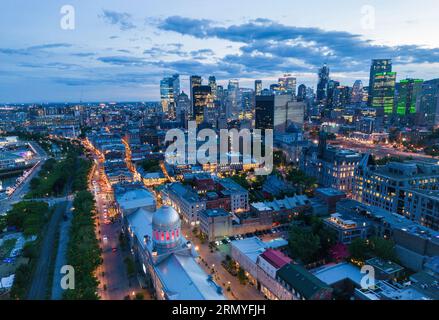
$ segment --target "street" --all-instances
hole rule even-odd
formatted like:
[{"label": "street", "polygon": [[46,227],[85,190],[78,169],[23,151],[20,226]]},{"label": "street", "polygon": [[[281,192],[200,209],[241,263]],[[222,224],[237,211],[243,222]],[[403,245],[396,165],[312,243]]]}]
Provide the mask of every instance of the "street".
[{"label": "street", "polygon": [[339,145],[341,147],[353,150],[359,152],[364,153],[368,152],[380,158],[388,156],[399,157],[411,157],[421,159],[435,159],[431,156],[420,153],[406,152],[400,149],[396,149],[391,146],[381,145],[377,145],[345,138],[337,138],[337,141],[328,141],[329,144]]},{"label": "street", "polygon": [[[182,224],[182,231],[186,238],[191,241],[197,249],[200,256],[198,260],[199,265],[204,269],[206,273],[211,274],[213,268],[215,275],[215,280],[223,289],[224,295],[230,300],[264,300],[263,294],[259,292],[255,286],[247,284],[248,285],[243,285],[239,282],[238,278],[229,273],[222,265],[222,263],[225,259],[225,254],[220,251],[215,251],[211,254],[208,242],[202,244],[198,237],[194,236],[192,232],[187,224]],[[226,290],[230,285],[230,291]]]},{"label": "street", "polygon": [[[95,197],[97,214],[97,224],[96,231],[103,253],[102,252],[103,263],[98,269],[96,275],[100,283],[98,293],[102,300],[122,300],[129,296],[133,299],[136,293],[142,293],[145,299],[150,299],[149,293],[145,290],[141,288],[139,283],[135,277],[128,279],[127,268],[125,258],[130,255],[129,251],[123,251],[120,246],[119,239],[121,228],[120,220],[114,214],[111,210],[112,204],[112,194],[106,190],[112,189],[105,185],[107,180],[103,178],[104,172],[95,164],[90,177],[89,187]],[[113,223],[110,218],[115,218]]]}]

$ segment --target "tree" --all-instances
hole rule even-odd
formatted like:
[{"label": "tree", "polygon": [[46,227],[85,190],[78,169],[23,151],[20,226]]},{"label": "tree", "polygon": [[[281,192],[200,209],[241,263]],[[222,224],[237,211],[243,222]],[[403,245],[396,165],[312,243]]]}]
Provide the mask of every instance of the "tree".
[{"label": "tree", "polygon": [[395,250],[395,245],[393,241],[377,237],[374,237],[370,239],[370,245],[372,253],[376,256],[384,260],[388,260],[393,261],[397,260]]},{"label": "tree", "polygon": [[240,266],[237,274],[238,280],[239,280],[241,284],[245,284],[245,283],[247,279],[246,275],[245,274],[245,270],[241,267]]},{"label": "tree", "polygon": [[293,226],[290,231],[289,238],[289,246],[292,256],[297,258],[301,260],[302,262],[307,263],[313,262],[317,255],[321,247],[319,235],[314,235],[311,228],[302,228],[298,226]]},{"label": "tree", "polygon": [[15,277],[14,281],[10,294],[13,299],[25,299],[26,297],[28,285],[30,283],[32,270],[28,264],[22,264],[16,269],[15,273]]},{"label": "tree", "polygon": [[330,249],[330,255],[332,259],[338,262],[347,259],[349,256],[349,252],[348,247],[344,244],[342,243],[338,243]]},{"label": "tree", "polygon": [[369,247],[367,241],[363,239],[359,238],[357,238],[352,241],[348,248],[351,258],[355,259],[356,260],[364,262],[368,257],[369,251]]},{"label": "tree", "polygon": [[293,169],[288,172],[287,177],[286,176],[287,180],[288,181],[292,182],[294,186],[298,189],[300,193],[309,192],[313,191],[317,186],[317,181],[314,177],[310,177],[306,175],[303,171],[297,169]]}]

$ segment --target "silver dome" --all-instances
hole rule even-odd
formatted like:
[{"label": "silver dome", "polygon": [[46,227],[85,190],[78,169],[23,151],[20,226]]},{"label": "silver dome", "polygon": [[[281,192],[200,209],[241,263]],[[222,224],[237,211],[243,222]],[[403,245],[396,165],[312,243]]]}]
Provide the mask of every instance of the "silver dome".
[{"label": "silver dome", "polygon": [[163,206],[157,210],[153,215],[152,223],[153,225],[153,229],[171,229],[175,226],[180,224],[180,218],[177,212],[171,207],[167,206]]}]

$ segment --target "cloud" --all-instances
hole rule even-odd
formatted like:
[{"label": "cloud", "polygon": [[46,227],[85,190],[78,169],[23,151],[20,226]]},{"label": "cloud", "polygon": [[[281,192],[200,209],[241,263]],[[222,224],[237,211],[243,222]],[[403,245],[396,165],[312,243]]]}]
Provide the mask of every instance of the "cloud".
[{"label": "cloud", "polygon": [[128,13],[123,12],[119,12],[108,10],[103,9],[103,14],[98,16],[101,18],[107,23],[113,25],[118,26],[120,30],[124,31],[134,29],[136,28],[136,26],[132,21],[132,15]]},{"label": "cloud", "polygon": [[[329,63],[334,71],[352,72],[357,71],[367,71],[373,58],[392,58],[395,64],[424,63],[432,63],[439,62],[439,48],[430,49],[414,45],[390,46],[374,44],[371,40],[364,39],[359,35],[341,31],[328,31],[317,28],[287,26],[268,19],[260,18],[239,25],[219,26],[213,21],[204,19],[193,19],[177,16],[172,16],[163,20],[158,24],[158,28],[165,31],[170,31],[203,39],[216,38],[242,44],[239,54],[229,55],[224,58],[225,62],[239,64],[249,71],[257,71],[272,70],[285,67],[291,71],[311,70],[325,62]],[[278,59],[288,62],[279,62]]]},{"label": "cloud", "polygon": [[82,57],[89,57],[94,56],[97,54],[90,52],[81,52],[77,53],[72,53],[73,56]]},{"label": "cloud", "polygon": [[148,64],[148,62],[144,60],[146,59],[136,57],[124,56],[108,56],[104,57],[100,57],[96,59],[99,61],[108,64],[120,66],[144,66]]},{"label": "cloud", "polygon": [[42,50],[49,49],[64,48],[68,48],[72,47],[72,44],[66,43],[53,43],[49,44],[45,44],[32,46],[27,48],[27,50]]},{"label": "cloud", "polygon": [[67,48],[72,47],[72,45],[67,43],[52,43],[48,44],[44,44],[31,46],[24,48],[0,48],[0,53],[8,55],[23,55],[25,56],[34,54],[37,52],[42,52],[47,50],[50,49]]}]

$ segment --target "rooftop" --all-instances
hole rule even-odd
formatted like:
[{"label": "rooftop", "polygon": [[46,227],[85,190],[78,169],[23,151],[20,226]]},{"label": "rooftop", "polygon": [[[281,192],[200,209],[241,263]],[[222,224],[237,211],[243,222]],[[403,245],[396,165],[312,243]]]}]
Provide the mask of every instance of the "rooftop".
[{"label": "rooftop", "polygon": [[349,263],[343,263],[329,265],[326,265],[315,270],[311,271],[314,275],[322,281],[331,286],[341,281],[348,279],[360,287],[361,285],[361,280],[364,276],[359,268]]},{"label": "rooftop", "polygon": [[128,210],[142,207],[155,206],[156,202],[153,194],[143,187],[136,187],[132,186],[128,187],[117,186],[115,190],[115,198],[119,205],[122,210]]},{"label": "rooftop", "polygon": [[261,256],[263,258],[267,261],[274,267],[278,269],[282,267],[287,264],[292,262],[292,260],[280,251],[271,249],[267,249]]},{"label": "rooftop", "polygon": [[209,217],[226,217],[230,215],[232,215],[231,214],[223,209],[219,208],[218,209],[214,209],[204,210],[199,214]]},{"label": "rooftop", "polygon": [[401,266],[391,261],[385,261],[381,259],[376,257],[377,258],[373,258],[366,261],[366,264],[370,265],[378,269],[387,274],[393,274],[401,271],[405,269]]},{"label": "rooftop", "polygon": [[306,299],[312,298],[316,293],[323,289],[330,289],[326,283],[325,283],[301,266],[296,264],[288,264],[277,271],[277,276],[287,283],[293,288],[297,291],[301,293]]},{"label": "rooftop", "polygon": [[270,248],[274,249],[282,247],[288,244],[287,240],[281,239],[274,239],[268,242],[263,242],[260,238],[256,237],[250,237],[252,238],[247,238],[240,240],[235,240],[231,242],[231,245],[241,252],[247,256],[255,263],[256,263],[258,256],[265,252],[265,250]]}]

